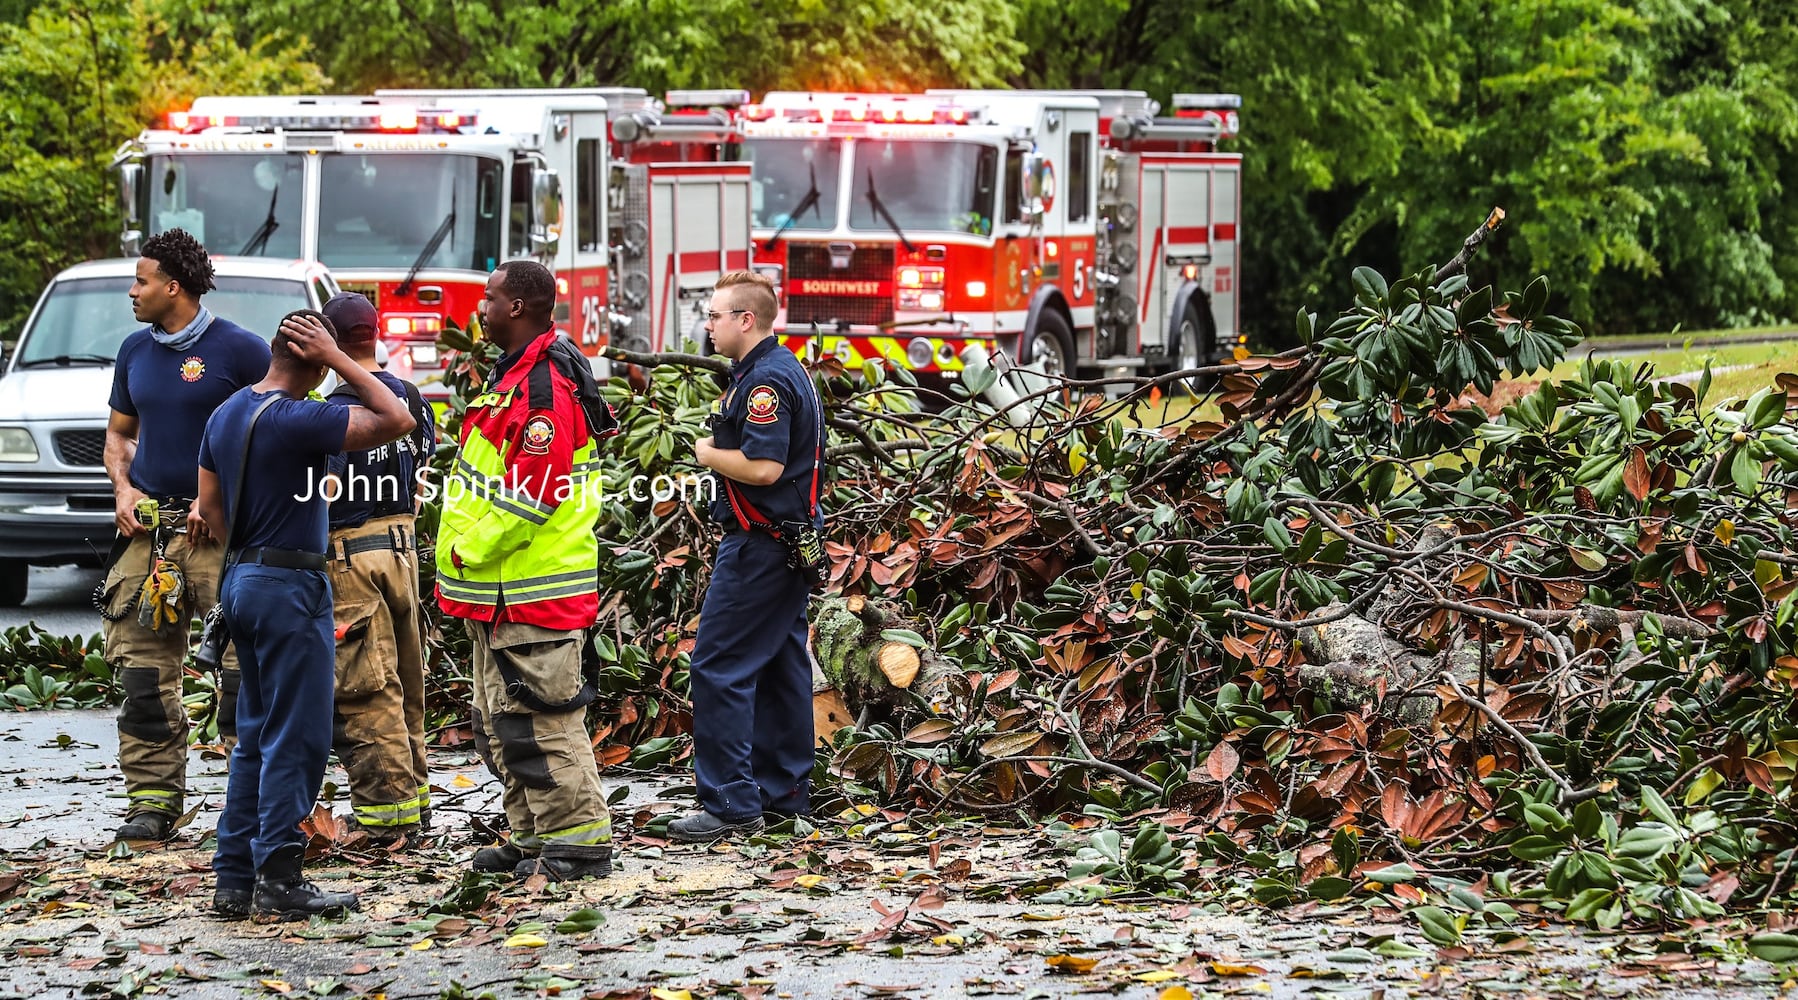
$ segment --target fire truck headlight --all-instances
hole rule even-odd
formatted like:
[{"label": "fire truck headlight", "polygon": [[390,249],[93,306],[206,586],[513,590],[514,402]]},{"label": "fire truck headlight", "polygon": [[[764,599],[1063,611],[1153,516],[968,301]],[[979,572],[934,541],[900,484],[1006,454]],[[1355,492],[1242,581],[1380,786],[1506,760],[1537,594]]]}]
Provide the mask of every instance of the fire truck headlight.
[{"label": "fire truck headlight", "polygon": [[907,361],[910,367],[916,369],[924,368],[930,364],[933,358],[934,350],[932,343],[928,338],[914,338],[907,346]]},{"label": "fire truck headlight", "polygon": [[386,332],[390,335],[397,335],[402,336],[410,333],[413,326],[409,317],[389,317],[386,321]]},{"label": "fire truck headlight", "polygon": [[971,298],[982,298],[986,295],[987,289],[987,284],[983,281],[969,281],[966,285],[966,294]]},{"label": "fire truck headlight", "polygon": [[944,300],[943,293],[935,291],[919,292],[918,299],[918,308],[931,311],[942,309]]},{"label": "fire truck headlight", "polygon": [[417,344],[410,347],[410,354],[413,365],[419,367],[429,367],[436,366],[439,362],[438,348],[433,344]]},{"label": "fire truck headlight", "polygon": [[938,345],[936,353],[936,360],[939,367],[946,368],[955,361],[955,351],[949,342],[945,341]]}]

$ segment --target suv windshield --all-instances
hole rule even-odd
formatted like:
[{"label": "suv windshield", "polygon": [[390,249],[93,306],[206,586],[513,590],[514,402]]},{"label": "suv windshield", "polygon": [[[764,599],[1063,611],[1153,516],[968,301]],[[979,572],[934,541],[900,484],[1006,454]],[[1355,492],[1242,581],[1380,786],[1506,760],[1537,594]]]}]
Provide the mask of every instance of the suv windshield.
[{"label": "suv windshield", "polygon": [[[144,325],[134,318],[128,293],[132,280],[129,276],[63,279],[53,283],[32,323],[22,332],[17,365],[51,361],[60,357],[113,359],[126,336]],[[296,309],[312,308],[304,282],[294,279],[216,275],[217,288],[202,299],[213,315],[224,317],[270,340],[283,316]]]},{"label": "suv windshield", "polygon": [[949,231],[987,235],[991,234],[998,159],[997,148],[973,142],[875,139],[857,141],[853,168],[849,226],[855,230],[890,231],[889,225],[875,210],[869,198],[870,182],[882,206],[903,231]]},{"label": "suv windshield", "polygon": [[[747,159],[753,163],[752,226],[759,229],[772,229],[785,226],[790,230],[828,231],[836,228],[842,141],[835,139],[807,139],[766,138],[746,140],[743,144]],[[811,189],[814,177],[819,194],[814,206],[789,222],[790,213],[799,208]]]},{"label": "suv windshield", "polygon": [[500,258],[501,224],[504,218],[504,192],[500,187],[501,163],[490,158],[465,155],[392,153],[370,154],[342,153],[321,156],[318,258],[333,268],[373,267],[410,268],[453,212],[446,236],[422,266],[490,270]]},{"label": "suv windshield", "polygon": [[300,221],[304,189],[302,155],[280,153],[276,154],[226,154],[153,157],[147,172],[149,192],[148,218],[152,234],[179,227],[191,233],[213,253],[291,258],[300,256],[302,227]]}]

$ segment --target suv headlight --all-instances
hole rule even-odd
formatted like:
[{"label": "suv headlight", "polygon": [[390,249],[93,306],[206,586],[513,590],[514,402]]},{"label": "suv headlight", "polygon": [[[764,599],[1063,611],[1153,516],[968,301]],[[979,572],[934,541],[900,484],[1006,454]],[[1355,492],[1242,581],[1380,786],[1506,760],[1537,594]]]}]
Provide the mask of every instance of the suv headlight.
[{"label": "suv headlight", "polygon": [[34,440],[28,429],[21,427],[0,427],[0,462],[28,463],[38,461],[39,453]]}]

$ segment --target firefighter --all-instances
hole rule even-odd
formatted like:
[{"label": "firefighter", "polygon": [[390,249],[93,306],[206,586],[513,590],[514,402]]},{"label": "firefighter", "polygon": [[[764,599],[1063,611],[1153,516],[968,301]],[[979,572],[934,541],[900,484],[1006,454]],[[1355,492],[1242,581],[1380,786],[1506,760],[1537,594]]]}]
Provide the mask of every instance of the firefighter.
[{"label": "firefighter", "polygon": [[[334,659],[330,583],[327,570],[328,511],[319,490],[333,454],[393,441],[416,427],[405,403],[337,347],[329,324],[315,312],[303,311],[285,317],[274,340],[269,375],[222,404],[207,425],[199,454],[199,507],[208,526],[225,541],[227,556],[219,603],[243,669],[238,711],[239,741],[233,753],[213,863],[217,878],[213,909],[222,916],[267,915],[302,917],[356,908],[354,893],[321,891],[300,876],[306,839],[298,824],[310,814],[321,787],[330,743]],[[355,390],[360,407],[307,399],[323,379],[327,366]]]},{"label": "firefighter", "polygon": [[539,263],[515,259],[490,274],[480,307],[485,335],[505,352],[464,415],[460,455],[446,486],[436,549],[438,599],[445,614],[465,619],[472,646],[474,736],[482,759],[501,782],[510,838],[473,854],[476,870],[543,874],[554,881],[610,875],[611,825],[584,716],[595,692],[580,670],[585,630],[597,618],[597,535],[598,442],[617,430],[584,356],[552,327],[557,287],[553,275]]},{"label": "firefighter", "polygon": [[[129,293],[135,318],[149,325],[127,336],[116,357],[103,462],[114,489],[117,536],[96,600],[104,620],[104,654],[125,693],[118,719],[120,765],[128,794],[127,817],[115,834],[120,840],[165,841],[183,812],[189,721],[182,699],[183,664],[189,649],[190,619],[215,605],[225,552],[192,505],[197,489],[196,464],[206,420],[221,402],[267,374],[271,352],[265,339],[209,311],[201,297],[213,288],[213,268],[205,248],[189,233],[173,228],[146,240]],[[228,751],[233,741],[238,670],[235,656],[227,653],[219,678],[218,727]]]},{"label": "firefighter", "polygon": [[768,278],[740,270],[723,275],[717,283],[705,316],[714,347],[734,361],[712,434],[695,442],[695,460],[713,471],[719,489],[710,514],[724,528],[703,605],[690,669],[696,786],[701,809],[668,824],[670,837],[683,842],[704,842],[763,829],[764,821],[808,814],[814,738],[807,619],[809,593],[822,560],[821,550],[803,554],[805,540],[819,549],[822,406],[807,372],[771,331],[778,300]]},{"label": "firefighter", "polygon": [[[415,472],[427,465],[435,445],[434,419],[415,386],[379,368],[375,358],[378,317],[369,299],[357,293],[339,293],[321,311],[338,332],[342,350],[406,403],[418,426],[400,441],[336,455],[331,462],[329,557],[337,648],[333,747],[348,774],[353,822],[377,844],[411,843],[417,840],[430,806],[424,727],[424,665],[414,538],[419,482]],[[345,384],[329,399],[353,404],[356,390]]]}]

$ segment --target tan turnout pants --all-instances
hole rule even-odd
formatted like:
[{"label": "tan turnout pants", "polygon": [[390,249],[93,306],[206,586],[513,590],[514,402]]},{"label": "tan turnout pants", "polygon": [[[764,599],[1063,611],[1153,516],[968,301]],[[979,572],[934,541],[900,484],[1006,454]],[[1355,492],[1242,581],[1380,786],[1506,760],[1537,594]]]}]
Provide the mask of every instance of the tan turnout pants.
[{"label": "tan turnout pants", "polygon": [[425,700],[422,619],[418,603],[418,568],[413,545],[414,517],[408,514],[372,519],[360,526],[332,531],[327,554],[333,591],[336,649],[333,749],[349,775],[352,814],[359,825],[377,834],[418,825],[430,803],[424,727]]},{"label": "tan turnout pants", "polygon": [[[118,717],[120,767],[125,780],[128,799],[127,816],[152,811],[178,816],[183,812],[190,721],[182,699],[185,664],[190,648],[190,628],[184,621],[155,633],[138,624],[138,596],[149,572],[154,540],[150,534],[136,536],[103,580],[103,656],[112,667],[125,696]],[[225,549],[217,540],[195,547],[187,534],[165,529],[164,558],[177,564],[186,583],[182,603],[192,617],[203,617],[217,602]],[[219,730],[228,756],[235,743],[235,711],[239,677],[235,647],[227,647],[219,687]]]},{"label": "tan turnout pants", "polygon": [[503,783],[503,803],[515,844],[523,851],[551,856],[584,857],[597,848],[611,845],[610,819],[585,719],[585,706],[558,712],[538,711],[509,693],[499,659],[509,659],[515,673],[541,702],[555,705],[574,697],[581,688],[580,657],[583,634],[517,623],[488,623],[465,621],[472,640],[474,731],[477,748],[488,767]]}]

